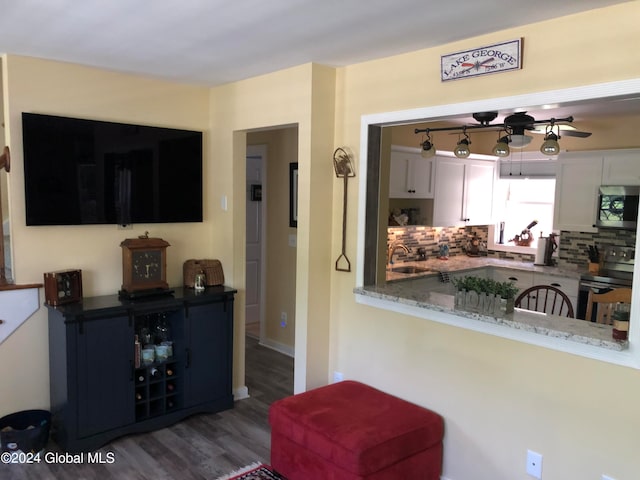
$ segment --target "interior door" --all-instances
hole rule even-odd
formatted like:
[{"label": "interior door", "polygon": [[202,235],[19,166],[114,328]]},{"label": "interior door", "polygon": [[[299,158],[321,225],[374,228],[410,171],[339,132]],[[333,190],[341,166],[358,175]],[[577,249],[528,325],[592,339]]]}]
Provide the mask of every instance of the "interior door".
[{"label": "interior door", "polygon": [[265,200],[262,194],[265,186],[263,181],[264,147],[258,146],[248,146],[246,161],[246,190],[247,194],[246,205],[246,291],[245,314],[245,327],[248,334],[255,336],[260,336],[263,313],[262,285],[263,271],[263,215]]}]

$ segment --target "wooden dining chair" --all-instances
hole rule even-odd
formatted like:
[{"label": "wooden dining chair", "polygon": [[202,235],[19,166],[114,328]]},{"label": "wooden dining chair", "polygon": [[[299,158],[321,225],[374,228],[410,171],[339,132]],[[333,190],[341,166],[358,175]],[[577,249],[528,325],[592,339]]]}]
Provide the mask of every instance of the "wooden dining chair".
[{"label": "wooden dining chair", "polygon": [[612,324],[612,313],[614,308],[617,303],[631,303],[631,288],[617,288],[605,293],[597,293],[592,290],[589,291],[586,314],[585,316],[586,320],[591,321],[593,313],[593,307],[596,303],[596,322],[599,323]]},{"label": "wooden dining chair", "polygon": [[549,285],[536,285],[525,290],[515,299],[514,307],[561,316],[574,318],[574,310],[570,299],[565,293],[556,287]]}]

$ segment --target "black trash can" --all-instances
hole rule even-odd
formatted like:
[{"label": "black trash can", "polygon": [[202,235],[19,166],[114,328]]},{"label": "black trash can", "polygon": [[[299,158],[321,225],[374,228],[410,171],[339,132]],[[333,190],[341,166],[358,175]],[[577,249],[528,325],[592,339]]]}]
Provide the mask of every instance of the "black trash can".
[{"label": "black trash can", "polygon": [[44,449],[48,441],[49,437],[51,418],[51,412],[43,410],[28,410],[17,412],[0,418],[0,450],[3,452],[16,452],[21,451],[25,453],[35,453]]}]

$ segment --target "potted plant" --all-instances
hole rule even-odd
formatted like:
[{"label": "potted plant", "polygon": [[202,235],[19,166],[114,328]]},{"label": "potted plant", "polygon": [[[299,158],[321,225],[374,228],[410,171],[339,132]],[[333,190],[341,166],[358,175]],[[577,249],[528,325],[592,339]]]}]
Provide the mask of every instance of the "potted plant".
[{"label": "potted plant", "polygon": [[518,292],[518,289],[513,282],[501,282],[491,279],[471,275],[462,277],[454,278],[452,282],[456,289],[455,300],[455,306],[461,309],[478,312],[485,314],[500,315],[508,314],[513,312],[515,297]]}]

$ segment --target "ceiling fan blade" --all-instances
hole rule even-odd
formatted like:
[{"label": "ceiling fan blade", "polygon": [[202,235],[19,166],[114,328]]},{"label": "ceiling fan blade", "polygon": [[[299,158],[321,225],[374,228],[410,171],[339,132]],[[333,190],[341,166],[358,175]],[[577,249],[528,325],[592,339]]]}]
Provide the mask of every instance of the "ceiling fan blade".
[{"label": "ceiling fan blade", "polygon": [[[582,138],[590,137],[591,132],[577,131],[572,125],[564,124],[556,124],[554,128],[559,128],[561,136],[570,136]],[[535,128],[530,132],[537,134],[546,134],[546,125],[542,125]]]},{"label": "ceiling fan blade", "polygon": [[574,130],[561,130],[561,135],[564,136],[569,136],[581,138],[586,138],[592,135],[592,133],[590,132],[586,132]]}]

